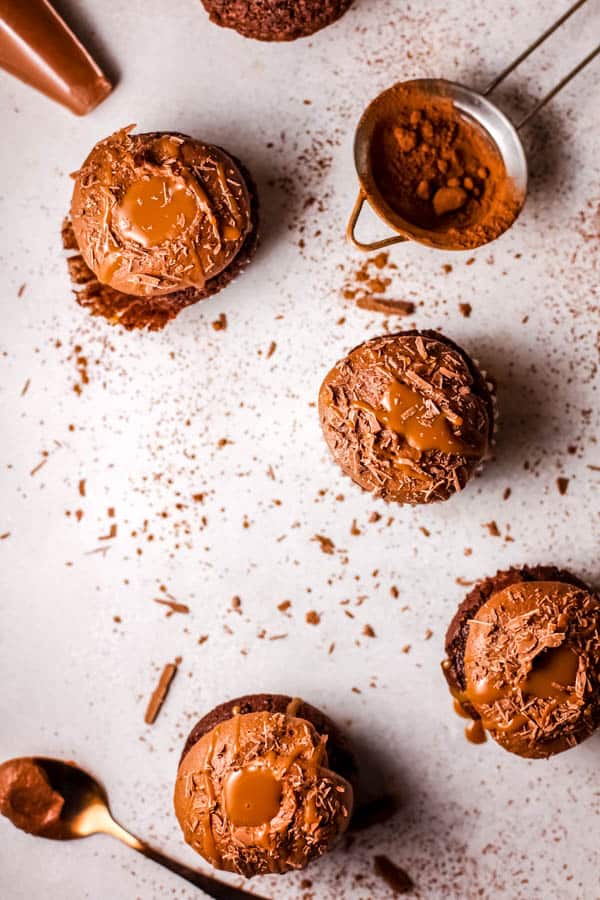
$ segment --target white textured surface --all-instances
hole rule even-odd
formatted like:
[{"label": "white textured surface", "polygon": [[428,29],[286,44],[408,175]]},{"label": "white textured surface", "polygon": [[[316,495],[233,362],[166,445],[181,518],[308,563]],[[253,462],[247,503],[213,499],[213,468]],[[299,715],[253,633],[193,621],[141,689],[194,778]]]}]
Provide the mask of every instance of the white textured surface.
[{"label": "white textured surface", "polygon": [[[399,267],[387,296],[422,301],[413,320],[420,327],[439,327],[473,353],[498,381],[502,423],[496,461],[458,498],[428,509],[386,509],[343,479],[326,455],[313,403],[323,374],[349,347],[383,330],[383,317],[356,309],[339,292],[361,260],[342,240],[355,189],[351,152],[352,130],[366,101],[397,79],[438,74],[480,87],[564,9],[567,0],[415,2],[360,0],[341,22],[308,41],[282,46],[262,46],[210,25],[197,0],[65,0],[60,5],[103,59],[120,70],[120,87],[89,118],[78,120],[8,77],[1,77],[0,366],[2,437],[0,546],[0,758],[35,753],[75,759],[103,779],[122,824],[192,865],[197,857],[181,842],[170,802],[181,741],[200,713],[241,692],[266,690],[300,694],[344,722],[358,745],[370,794],[396,788],[405,800],[399,816],[300,875],[255,884],[263,896],[384,899],[390,892],[371,872],[374,852],[386,853],[411,873],[423,898],[598,898],[599,738],[547,763],[514,759],[492,744],[474,748],[465,741],[439,670],[445,627],[464,591],[454,578],[476,579],[515,562],[555,562],[598,584],[598,408],[599,62],[578,78],[526,133],[532,173],[530,199],[520,220],[502,240],[473,254],[451,256],[404,245],[392,254]],[[143,130],[174,129],[215,141],[240,156],[255,174],[261,194],[264,238],[260,254],[245,275],[214,301],[188,309],[160,335],[125,334],[87,316],[72,300],[58,234],[75,170],[95,141],[132,120]],[[105,837],[63,846],[27,837],[0,820],[0,893],[5,900],[195,897],[201,893]],[[520,108],[591,48],[600,18],[599,0],[594,0],[504,91],[507,108]],[[162,665],[179,654],[184,662],[156,725],[143,724],[145,704]],[[165,619],[165,608],[153,603],[161,585],[192,611]],[[88,361],[89,382],[77,396],[76,345]],[[336,555],[325,556],[311,538],[318,532],[334,540]],[[222,311],[230,323],[223,333],[210,326]],[[242,616],[227,611],[234,594],[242,598]],[[483,525],[496,520],[503,537],[491,537]],[[570,478],[566,497],[556,489],[558,475]],[[320,626],[305,624],[310,609],[321,612]],[[289,619],[276,609],[285,598],[293,602]],[[472,303],[471,318],[460,316],[458,302]],[[99,542],[114,521],[117,538]],[[378,524],[367,523],[373,509],[384,515]],[[378,636],[361,636],[367,622]]]}]

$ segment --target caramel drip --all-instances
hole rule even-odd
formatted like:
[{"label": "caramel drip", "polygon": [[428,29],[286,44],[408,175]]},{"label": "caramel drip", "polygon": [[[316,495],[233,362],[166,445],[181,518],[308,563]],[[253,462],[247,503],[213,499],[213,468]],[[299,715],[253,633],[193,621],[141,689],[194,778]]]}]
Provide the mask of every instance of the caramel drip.
[{"label": "caramel drip", "polygon": [[482,720],[473,720],[465,729],[465,736],[470,743],[477,744],[481,744],[486,742],[487,738],[484,726]]},{"label": "caramel drip", "polygon": [[459,699],[456,696],[453,700],[453,708],[455,713],[460,717],[466,719],[471,719],[472,717],[467,713]]},{"label": "caramel drip", "polygon": [[134,241],[147,249],[168,242],[183,238],[197,216],[198,208],[195,198],[180,178],[154,175],[134,181],[127,191],[121,203],[113,212],[113,221],[124,239]]},{"label": "caramel drip", "polygon": [[282,792],[281,784],[269,768],[261,766],[250,766],[230,773],[227,777],[224,786],[224,806],[228,817],[234,827],[256,827],[266,825],[279,814]]},{"label": "caramel drip", "polygon": [[234,745],[233,752],[235,757],[239,756],[240,748],[241,720],[241,716],[238,708],[238,710],[234,713],[235,730],[234,735]]},{"label": "caramel drip", "polygon": [[404,384],[394,379],[384,395],[380,406],[374,407],[362,402],[357,402],[355,406],[373,414],[381,424],[403,437],[408,445],[420,452],[437,450],[449,455],[460,455],[468,457],[478,457],[482,448],[466,444],[452,432],[446,415],[436,411],[432,416],[432,409],[425,398]]},{"label": "caramel drip", "polygon": [[286,715],[293,717],[296,716],[302,703],[301,699],[296,697],[291,699],[287,706],[286,711]]}]

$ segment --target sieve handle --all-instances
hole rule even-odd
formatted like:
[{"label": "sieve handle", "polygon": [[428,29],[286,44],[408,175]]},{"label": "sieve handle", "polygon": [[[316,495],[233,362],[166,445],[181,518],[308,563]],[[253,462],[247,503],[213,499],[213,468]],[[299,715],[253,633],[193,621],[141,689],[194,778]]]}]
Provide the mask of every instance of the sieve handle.
[{"label": "sieve handle", "polygon": [[409,239],[401,235],[398,235],[381,240],[369,243],[364,243],[358,240],[355,235],[355,231],[356,225],[366,199],[366,195],[362,187],[361,187],[350,217],[346,231],[346,235],[349,241],[358,249],[364,252],[371,252],[398,243],[407,241]]},{"label": "sieve handle", "polygon": [[[566,21],[581,7],[585,4],[588,0],[578,0],[573,5],[503,70],[492,81],[483,92],[484,97],[490,95],[493,90]],[[531,119],[569,82],[600,53],[600,44],[576,66],[553,88],[543,97],[532,108],[515,126],[518,130]]]},{"label": "sieve handle", "polygon": [[525,125],[531,119],[569,82],[586,66],[600,53],[600,44],[592,51],[553,88],[535,104],[533,108],[514,126],[519,129]]}]

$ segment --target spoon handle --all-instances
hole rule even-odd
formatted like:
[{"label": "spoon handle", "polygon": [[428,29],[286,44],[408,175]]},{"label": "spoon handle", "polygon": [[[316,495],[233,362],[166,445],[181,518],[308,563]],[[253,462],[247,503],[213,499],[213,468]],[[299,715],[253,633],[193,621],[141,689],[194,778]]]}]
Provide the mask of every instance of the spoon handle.
[{"label": "spoon handle", "polygon": [[227,884],[219,880],[190,868],[156,850],[132,835],[112,820],[107,832],[112,836],[120,840],[128,846],[178,875],[190,883],[202,889],[207,895],[215,900],[265,900],[267,899],[258,895]]}]

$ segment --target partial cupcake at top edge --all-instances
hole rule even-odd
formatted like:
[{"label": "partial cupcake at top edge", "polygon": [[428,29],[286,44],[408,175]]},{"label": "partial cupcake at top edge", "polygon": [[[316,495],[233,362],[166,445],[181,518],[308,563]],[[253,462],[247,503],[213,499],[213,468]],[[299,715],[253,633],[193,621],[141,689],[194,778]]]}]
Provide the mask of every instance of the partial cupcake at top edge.
[{"label": "partial cupcake at top edge", "polygon": [[323,381],[319,395],[319,413],[325,439],[335,461],[360,486],[387,501],[416,504],[445,500],[463,488],[488,454],[493,440],[495,424],[495,405],[493,389],[475,362],[459,347],[447,338],[433,331],[407,331],[372,339],[358,346],[336,364]]},{"label": "partial cupcake at top edge", "polygon": [[232,28],[245,37],[269,42],[278,41],[290,41],[311,35],[336,21],[349,9],[354,0],[201,0],[212,22],[223,27]]},{"label": "partial cupcake at top edge", "polygon": [[545,758],[573,747],[591,735],[600,723],[600,598],[583,582],[567,571],[550,566],[515,567],[479,581],[462,602],[448,629],[446,637],[446,659],[442,666],[447,682],[460,710],[481,724],[485,730],[508,751],[527,758]]},{"label": "partial cupcake at top edge", "polygon": [[221,148],[177,133],[132,134],[132,126],[121,130],[95,145],[76,175],[70,214],[62,232],[66,249],[79,252],[68,260],[78,303],[91,311],[127,328],[161,328],[184,307],[209,297],[226,287],[245,267],[255,253],[258,233],[258,207],[255,187],[243,166]]},{"label": "partial cupcake at top edge", "polygon": [[216,868],[241,874],[248,877],[303,868],[314,859],[328,852],[348,827],[354,807],[354,787],[357,773],[355,760],[340,731],[322,712],[301,700],[282,695],[258,694],[241,697],[217,707],[197,723],[186,741],[177,774],[174,797],[175,811],[187,843]]}]

